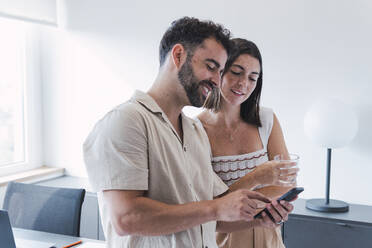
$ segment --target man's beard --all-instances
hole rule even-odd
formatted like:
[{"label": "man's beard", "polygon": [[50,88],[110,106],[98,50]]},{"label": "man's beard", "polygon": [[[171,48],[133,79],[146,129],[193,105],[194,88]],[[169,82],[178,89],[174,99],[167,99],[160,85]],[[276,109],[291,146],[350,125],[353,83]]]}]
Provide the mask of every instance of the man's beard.
[{"label": "man's beard", "polygon": [[182,66],[178,74],[178,78],[182,86],[183,86],[188,98],[191,105],[195,107],[202,107],[206,99],[206,98],[202,93],[198,91],[200,86],[206,83],[212,87],[213,89],[214,85],[210,80],[201,80],[197,79],[194,73],[192,68],[190,59],[188,57],[185,62]]}]

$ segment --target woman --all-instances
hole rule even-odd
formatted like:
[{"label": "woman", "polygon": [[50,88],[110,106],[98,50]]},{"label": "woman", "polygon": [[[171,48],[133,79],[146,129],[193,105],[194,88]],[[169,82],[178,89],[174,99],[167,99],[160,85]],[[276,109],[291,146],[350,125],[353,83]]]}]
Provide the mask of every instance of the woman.
[{"label": "woman", "polygon": [[[198,117],[207,132],[211,145],[213,157],[212,161],[213,169],[229,187],[231,191],[241,188],[256,190],[274,199],[294,186],[298,170],[290,165],[284,165],[275,161],[271,161],[275,155],[282,154],[285,158],[289,157],[280,125],[277,118],[271,109],[259,107],[262,84],[262,61],[260,52],[254,43],[243,39],[232,39],[231,44],[231,50],[222,77],[220,90],[208,97],[205,107],[212,110],[203,111]],[[217,234],[217,241],[220,247],[246,248],[251,247],[263,248],[267,247],[274,248],[284,247],[281,236],[280,227],[269,229],[261,227],[241,231],[228,234]]]}]

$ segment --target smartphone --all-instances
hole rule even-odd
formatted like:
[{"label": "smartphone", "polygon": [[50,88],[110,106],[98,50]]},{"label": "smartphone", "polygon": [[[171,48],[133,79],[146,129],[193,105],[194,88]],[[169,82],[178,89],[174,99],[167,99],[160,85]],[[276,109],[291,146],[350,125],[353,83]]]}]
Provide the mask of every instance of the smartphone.
[{"label": "smartphone", "polygon": [[[283,200],[287,201],[291,201],[292,200],[299,194],[303,191],[304,191],[304,188],[302,187],[295,187],[290,190],[277,199],[278,202]],[[261,213],[264,212],[274,221],[274,220],[269,211],[265,208],[254,216],[255,219],[259,217],[261,217]]]}]

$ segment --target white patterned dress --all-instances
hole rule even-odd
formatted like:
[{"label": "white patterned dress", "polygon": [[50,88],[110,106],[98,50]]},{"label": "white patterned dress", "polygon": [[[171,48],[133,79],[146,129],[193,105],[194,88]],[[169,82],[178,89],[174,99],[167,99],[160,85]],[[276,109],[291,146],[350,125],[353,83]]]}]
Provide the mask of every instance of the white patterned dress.
[{"label": "white patterned dress", "polygon": [[[267,147],[269,136],[270,136],[273,124],[273,113],[272,109],[261,107],[260,110],[260,115],[262,126],[258,128],[259,134],[263,145],[263,149],[246,154],[212,157],[212,163],[213,169],[218,176],[229,186],[240,179],[242,177],[254,170],[256,167],[261,165],[269,160],[267,151]],[[238,248],[281,248],[285,247],[282,240],[280,227],[275,229],[253,228],[228,234],[222,234],[218,233],[217,238],[217,242],[219,246],[225,248],[229,247]],[[262,187],[266,185],[258,185],[255,189]]]}]

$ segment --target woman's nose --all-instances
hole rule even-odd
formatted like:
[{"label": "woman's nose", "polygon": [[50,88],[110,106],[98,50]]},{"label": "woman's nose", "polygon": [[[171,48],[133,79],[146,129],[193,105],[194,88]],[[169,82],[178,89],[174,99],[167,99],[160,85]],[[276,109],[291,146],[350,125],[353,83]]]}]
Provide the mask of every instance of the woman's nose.
[{"label": "woman's nose", "polygon": [[240,77],[239,84],[243,87],[248,87],[249,85],[249,79],[246,77],[242,77],[241,79]]}]

